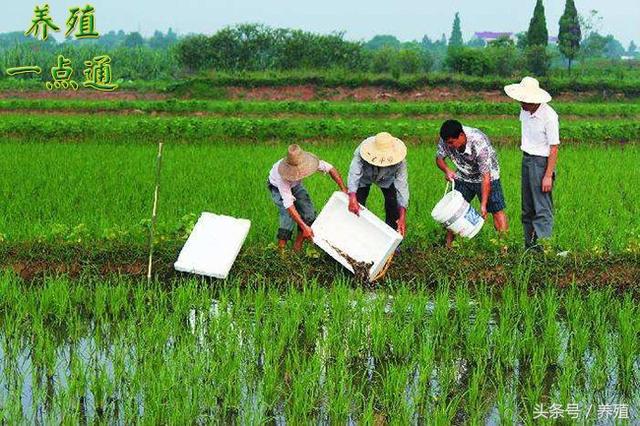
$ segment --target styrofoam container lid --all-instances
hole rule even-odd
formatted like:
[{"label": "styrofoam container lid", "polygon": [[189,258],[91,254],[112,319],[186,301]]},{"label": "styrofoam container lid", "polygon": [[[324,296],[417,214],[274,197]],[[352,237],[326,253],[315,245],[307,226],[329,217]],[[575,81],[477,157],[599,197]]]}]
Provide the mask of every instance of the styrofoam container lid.
[{"label": "styrofoam container lid", "polygon": [[182,249],[177,260],[174,264],[174,268],[179,271],[222,279],[226,279],[245,240],[249,231],[251,224],[250,220],[203,212],[194,227],[190,235]]}]

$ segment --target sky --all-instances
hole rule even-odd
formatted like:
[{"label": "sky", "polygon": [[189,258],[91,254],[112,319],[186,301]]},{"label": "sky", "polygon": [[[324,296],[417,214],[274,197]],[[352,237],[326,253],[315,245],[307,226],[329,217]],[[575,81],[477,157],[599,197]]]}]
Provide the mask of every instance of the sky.
[{"label": "sky", "polygon": [[[96,26],[98,31],[105,33],[111,30],[138,31],[148,37],[156,29],[166,32],[170,27],[180,34],[195,33],[210,34],[226,26],[240,23],[257,22],[276,27],[296,28],[320,33],[345,32],[345,38],[352,40],[367,40],[377,34],[393,34],[402,41],[419,40],[425,35],[437,40],[444,32],[449,38],[454,12],[460,12],[463,34],[466,41],[477,31],[502,31],[517,32],[526,31],[536,0],[452,0],[448,1],[418,0],[324,0],[318,1],[292,0],[94,0],[89,3],[96,8]],[[597,9],[602,17],[600,33],[612,34],[626,46],[632,40],[640,43],[640,0],[575,0],[579,13],[587,15],[590,10]],[[0,0],[0,32],[24,31],[29,27],[35,6],[44,4],[27,0]],[[48,0],[54,22],[64,29],[69,7],[85,5],[87,0]],[[557,35],[559,19],[563,11],[565,0],[544,0],[549,35]]]}]

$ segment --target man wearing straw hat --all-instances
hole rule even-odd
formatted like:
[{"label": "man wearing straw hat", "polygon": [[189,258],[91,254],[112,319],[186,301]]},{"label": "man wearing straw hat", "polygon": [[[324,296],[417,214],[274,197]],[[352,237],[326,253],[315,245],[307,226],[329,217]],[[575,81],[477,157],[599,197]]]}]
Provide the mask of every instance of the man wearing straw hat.
[{"label": "man wearing straw hat", "polygon": [[520,102],[521,108],[520,116],[521,126],[521,149],[523,153],[521,179],[522,203],[522,220],[525,238],[525,248],[540,248],[537,244],[538,239],[547,239],[551,237],[554,222],[552,193],[555,177],[555,172],[560,141],[559,134],[559,122],[557,113],[547,104],[552,98],[545,90],[541,89],[537,80],[531,77],[524,77],[520,83],[508,85],[504,89],[509,97]]},{"label": "man wearing straw hat", "polygon": [[353,214],[359,214],[360,204],[365,205],[368,197],[371,185],[375,184],[381,188],[385,202],[385,220],[387,224],[404,236],[406,231],[406,211],[409,200],[408,175],[406,159],[407,150],[405,144],[399,139],[394,137],[388,133],[382,132],[363,141],[354,152],[348,175],[349,209]]},{"label": "man wearing straw hat", "polygon": [[299,146],[294,144],[289,146],[287,156],[274,164],[268,178],[268,186],[273,200],[279,210],[279,229],[277,234],[279,249],[284,250],[297,224],[299,230],[293,247],[295,251],[299,251],[302,247],[304,240],[313,238],[313,232],[310,226],[315,221],[316,215],[314,206],[306,189],[302,184],[302,179],[311,175],[318,171],[329,174],[343,192],[347,192],[340,173],[330,164],[309,153],[302,150]]},{"label": "man wearing straw hat", "polygon": [[[489,212],[492,214],[495,229],[502,234],[508,231],[507,217],[504,211],[506,206],[500,179],[500,169],[497,154],[488,137],[481,131],[473,127],[463,126],[458,120],[446,120],[441,127],[436,156],[436,164],[445,175],[445,179],[455,183],[455,189],[461,193],[466,201],[471,202],[476,196],[480,199],[481,215],[485,220]],[[447,248],[451,248],[455,235],[453,231],[448,230],[445,242]],[[450,169],[445,161],[448,157],[456,167],[455,171]]]}]

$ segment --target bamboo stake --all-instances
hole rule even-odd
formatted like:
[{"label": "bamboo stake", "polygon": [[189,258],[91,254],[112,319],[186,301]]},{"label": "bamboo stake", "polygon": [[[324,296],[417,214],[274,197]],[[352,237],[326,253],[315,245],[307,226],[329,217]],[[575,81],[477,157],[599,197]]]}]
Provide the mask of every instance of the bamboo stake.
[{"label": "bamboo stake", "polygon": [[162,151],[163,143],[159,141],[156,167],[155,186],[153,208],[152,214],[150,231],[149,248],[149,254],[147,276],[148,283],[152,282],[151,281],[152,273],[152,264],[154,244],[154,235],[156,223],[157,213],[157,207],[159,192],[160,181],[160,177],[162,161]]}]

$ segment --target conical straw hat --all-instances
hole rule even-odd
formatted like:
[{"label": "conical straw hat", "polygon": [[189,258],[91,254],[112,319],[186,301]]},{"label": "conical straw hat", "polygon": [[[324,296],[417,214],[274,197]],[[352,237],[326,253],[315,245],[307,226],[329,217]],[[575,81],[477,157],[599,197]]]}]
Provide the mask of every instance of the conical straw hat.
[{"label": "conical straw hat", "polygon": [[505,86],[504,89],[505,93],[510,97],[520,102],[535,104],[538,104],[550,102],[552,98],[548,92],[540,88],[539,82],[535,78],[529,77],[524,77],[520,83],[513,84]]},{"label": "conical straw hat", "polygon": [[278,171],[283,178],[290,181],[295,181],[300,180],[312,174],[318,170],[319,160],[315,155],[308,153],[302,150],[299,145],[293,144],[288,147],[288,154],[281,162],[278,167]]},{"label": "conical straw hat", "polygon": [[367,162],[373,165],[381,167],[391,166],[401,162],[406,158],[407,149],[404,143],[399,139],[386,132],[378,133],[374,138],[369,138],[361,145],[360,152],[361,157]]}]

